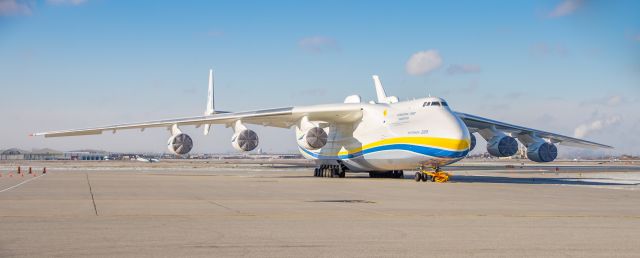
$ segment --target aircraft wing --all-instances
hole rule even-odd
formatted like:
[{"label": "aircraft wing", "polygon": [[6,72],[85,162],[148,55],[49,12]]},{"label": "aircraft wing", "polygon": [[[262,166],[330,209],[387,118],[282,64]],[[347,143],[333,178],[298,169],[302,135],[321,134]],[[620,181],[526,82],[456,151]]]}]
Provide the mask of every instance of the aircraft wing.
[{"label": "aircraft wing", "polygon": [[352,122],[361,119],[362,115],[362,110],[360,104],[329,104],[327,105],[322,105],[295,107],[291,107],[268,109],[240,112],[232,112],[218,113],[210,115],[151,121],[138,123],[121,124],[98,127],[55,131],[35,133],[31,136],[59,137],[101,134],[106,131],[110,131],[114,133],[119,130],[136,129],[141,129],[163,127],[170,129],[173,125],[184,126],[192,125],[197,126],[205,124],[225,124],[230,127],[236,121],[240,120],[244,123],[284,128],[288,128],[297,123],[302,117],[307,116],[309,120],[330,122],[337,123]]},{"label": "aircraft wing", "polygon": [[558,134],[548,132],[511,124],[464,113],[455,112],[458,117],[464,122],[471,131],[477,131],[494,128],[503,132],[512,134],[512,136],[516,137],[520,135],[534,135],[541,138],[549,140],[554,143],[558,143],[562,145],[586,148],[613,148],[613,147],[606,145],[584,140]]}]

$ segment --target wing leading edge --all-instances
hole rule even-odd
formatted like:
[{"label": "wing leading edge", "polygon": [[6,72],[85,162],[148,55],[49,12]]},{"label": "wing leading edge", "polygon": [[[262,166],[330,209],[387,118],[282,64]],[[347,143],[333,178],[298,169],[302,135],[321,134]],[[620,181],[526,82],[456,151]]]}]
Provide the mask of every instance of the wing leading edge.
[{"label": "wing leading edge", "polygon": [[606,145],[584,140],[562,135],[520,126],[498,121],[477,116],[459,112],[455,112],[458,117],[471,129],[477,131],[485,129],[490,129],[494,128],[503,132],[512,134],[512,136],[521,136],[523,135],[536,136],[540,138],[547,139],[554,143],[558,143],[562,145],[587,148],[605,148],[612,149],[613,147]]},{"label": "wing leading edge", "polygon": [[95,135],[110,131],[114,133],[119,130],[156,128],[160,127],[170,128],[174,125],[181,126],[199,126],[207,124],[225,124],[229,126],[239,120],[244,123],[267,126],[284,128],[288,128],[296,124],[302,117],[307,116],[310,120],[315,120],[339,123],[356,121],[362,117],[362,112],[360,104],[330,104],[328,105],[322,105],[298,107],[291,107],[268,109],[240,112],[218,113],[211,115],[180,118],[133,123],[112,125],[90,128],[42,132],[32,134],[32,136],[59,137],[89,135]]}]

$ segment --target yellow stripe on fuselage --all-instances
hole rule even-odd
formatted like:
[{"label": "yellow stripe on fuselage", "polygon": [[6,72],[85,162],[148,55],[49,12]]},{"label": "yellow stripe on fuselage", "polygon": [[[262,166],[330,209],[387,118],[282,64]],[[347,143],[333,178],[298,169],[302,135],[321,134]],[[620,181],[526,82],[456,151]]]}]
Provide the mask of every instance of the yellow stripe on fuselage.
[{"label": "yellow stripe on fuselage", "polygon": [[396,144],[408,144],[428,146],[433,147],[456,151],[463,151],[468,149],[470,145],[469,140],[465,140],[448,138],[426,137],[398,137],[394,138],[390,138],[367,144],[361,147],[349,150],[344,150],[339,152],[338,155],[344,155],[357,153],[367,149],[385,145]]}]

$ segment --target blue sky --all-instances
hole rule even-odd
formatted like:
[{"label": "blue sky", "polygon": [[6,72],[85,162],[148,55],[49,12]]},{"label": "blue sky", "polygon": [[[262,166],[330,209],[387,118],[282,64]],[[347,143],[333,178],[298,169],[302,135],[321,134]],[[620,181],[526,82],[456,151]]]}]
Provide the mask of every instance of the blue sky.
[{"label": "blue sky", "polygon": [[[168,133],[163,129],[74,138],[44,139],[25,137],[29,132],[149,120],[202,114],[205,107],[208,68],[213,68],[216,76],[216,108],[223,110],[240,110],[342,101],[346,95],[359,94],[366,100],[375,98],[370,75],[379,73],[388,92],[403,99],[435,95],[446,98],[456,110],[614,145],[617,152],[640,154],[640,50],[640,1],[551,0],[547,1],[328,1],[300,3],[296,1],[145,1],[67,0],[35,1],[0,0],[0,107],[4,124],[0,140],[0,149],[12,147],[30,148],[49,147],[63,150],[93,148],[121,151],[163,151]],[[200,130],[188,129],[196,141],[195,152],[230,152],[230,129],[216,126],[214,136],[202,137]],[[270,151],[296,151],[293,133],[287,130],[257,128],[261,134],[261,148]]]}]

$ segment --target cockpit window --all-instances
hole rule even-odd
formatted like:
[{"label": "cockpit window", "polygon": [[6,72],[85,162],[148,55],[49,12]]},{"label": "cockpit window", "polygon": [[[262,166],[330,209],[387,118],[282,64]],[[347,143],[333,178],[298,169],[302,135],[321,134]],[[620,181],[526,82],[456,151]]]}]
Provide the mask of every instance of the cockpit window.
[{"label": "cockpit window", "polygon": [[423,107],[434,106],[439,106],[448,107],[448,104],[446,102],[442,101],[443,102],[437,101],[434,101],[430,102],[425,102],[423,103]]}]

